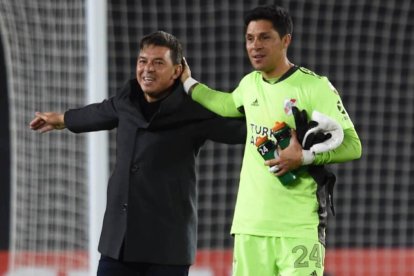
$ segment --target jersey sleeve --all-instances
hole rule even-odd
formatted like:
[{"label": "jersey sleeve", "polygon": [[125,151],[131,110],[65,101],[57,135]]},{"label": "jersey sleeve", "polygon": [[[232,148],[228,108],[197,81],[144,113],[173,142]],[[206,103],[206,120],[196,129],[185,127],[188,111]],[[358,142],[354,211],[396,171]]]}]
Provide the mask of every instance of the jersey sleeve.
[{"label": "jersey sleeve", "polygon": [[324,114],[328,116],[339,123],[344,129],[353,128],[354,126],[343,104],[339,94],[335,87],[331,83],[326,77],[322,77],[312,85],[311,91],[309,95],[310,110],[315,110]]},{"label": "jersey sleeve", "polygon": [[191,95],[192,99],[202,105],[209,110],[221,116],[226,117],[244,117],[243,113],[238,110],[240,110],[238,104],[235,100],[237,93],[238,95],[237,89],[232,93],[225,92],[214,90],[203,84],[200,83],[194,87]]},{"label": "jersey sleeve", "polygon": [[360,140],[354,128],[349,128],[344,130],[344,139],[340,146],[333,150],[327,152],[316,154],[313,164],[318,165],[333,163],[340,163],[360,158],[362,153],[362,148]]},{"label": "jersey sleeve", "polygon": [[317,154],[313,163],[319,165],[319,164],[340,163],[360,158],[362,150],[360,140],[352,122],[343,104],[338,92],[326,77],[322,77],[317,83],[312,91],[310,96],[311,98],[310,102],[312,105],[311,110],[316,110],[328,116],[338,122],[344,130],[344,139],[341,145],[337,148],[331,151]]}]

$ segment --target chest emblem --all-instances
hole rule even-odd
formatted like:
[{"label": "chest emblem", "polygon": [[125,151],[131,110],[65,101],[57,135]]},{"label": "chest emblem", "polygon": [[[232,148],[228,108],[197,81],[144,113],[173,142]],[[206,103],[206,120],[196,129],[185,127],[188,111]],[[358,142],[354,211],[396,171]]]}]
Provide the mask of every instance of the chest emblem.
[{"label": "chest emblem", "polygon": [[290,115],[292,114],[292,107],[296,105],[296,99],[285,99],[284,104],[284,110],[285,114]]}]

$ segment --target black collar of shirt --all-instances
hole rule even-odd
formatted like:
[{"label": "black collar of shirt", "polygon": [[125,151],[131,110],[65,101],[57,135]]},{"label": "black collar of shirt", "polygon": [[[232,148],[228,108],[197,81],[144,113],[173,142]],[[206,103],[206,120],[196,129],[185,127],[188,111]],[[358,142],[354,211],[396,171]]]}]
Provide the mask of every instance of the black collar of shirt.
[{"label": "black collar of shirt", "polygon": [[130,98],[143,118],[145,118],[148,123],[158,114],[163,117],[171,114],[177,111],[180,107],[184,97],[186,96],[181,83],[178,79],[171,88],[171,92],[166,97],[159,101],[152,103],[147,102],[144,97],[143,92],[136,79],[132,79],[129,81],[130,91]]},{"label": "black collar of shirt", "polygon": [[[276,82],[270,84],[275,84],[280,82],[288,78],[289,77],[295,72],[299,69],[299,66],[295,65],[293,65],[290,69],[283,74]],[[264,81],[270,83],[270,82],[263,78]]]}]

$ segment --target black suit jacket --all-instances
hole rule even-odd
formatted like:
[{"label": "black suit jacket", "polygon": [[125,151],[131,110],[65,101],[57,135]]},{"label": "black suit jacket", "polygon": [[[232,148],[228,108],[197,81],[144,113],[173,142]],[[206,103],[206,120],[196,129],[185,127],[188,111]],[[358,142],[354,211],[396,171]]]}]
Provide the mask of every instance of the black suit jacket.
[{"label": "black suit jacket", "polygon": [[221,118],[208,111],[190,99],[184,92],[181,84],[176,84],[171,94],[161,102],[158,112],[148,122],[144,117],[138,103],[138,93],[143,93],[136,80],[131,80],[116,95],[100,103],[92,104],[82,108],[68,110],[64,115],[66,127],[75,133],[117,128],[116,150],[116,164],[108,183],[107,203],[99,246],[101,254],[117,259],[122,255],[122,260],[126,261],[181,265],[194,263],[197,237],[197,195],[195,165],[195,158],[206,139],[233,144],[246,142],[246,126],[244,120]]}]

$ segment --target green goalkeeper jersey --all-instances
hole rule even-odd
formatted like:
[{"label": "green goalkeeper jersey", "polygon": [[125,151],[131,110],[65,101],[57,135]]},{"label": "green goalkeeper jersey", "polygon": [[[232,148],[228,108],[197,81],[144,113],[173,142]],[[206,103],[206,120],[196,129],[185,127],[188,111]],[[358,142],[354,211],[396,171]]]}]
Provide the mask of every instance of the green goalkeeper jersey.
[{"label": "green goalkeeper jersey", "polygon": [[293,184],[283,185],[275,175],[269,171],[255,145],[256,138],[260,136],[271,136],[271,129],[277,121],[285,123],[292,128],[296,128],[291,107],[296,106],[301,110],[306,110],[309,119],[314,109],[337,121],[345,130],[350,129],[355,142],[339,150],[317,155],[314,163],[326,163],[347,161],[360,154],[360,142],[355,132],[353,124],[342,104],[339,94],[326,77],[322,77],[304,68],[295,66],[277,81],[273,83],[264,80],[260,72],[254,71],[243,78],[233,93],[226,93],[213,90],[204,85],[200,84],[193,89],[192,98],[214,112],[224,116],[245,116],[248,130],[235,211],[231,232],[235,234],[246,234],[262,236],[301,237],[318,237],[318,227],[319,223],[318,212],[319,205],[316,194],[317,184],[310,175],[305,172],[300,174],[298,178]]}]

